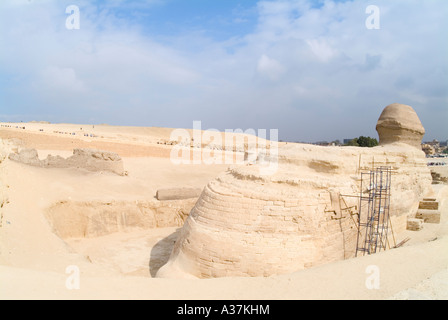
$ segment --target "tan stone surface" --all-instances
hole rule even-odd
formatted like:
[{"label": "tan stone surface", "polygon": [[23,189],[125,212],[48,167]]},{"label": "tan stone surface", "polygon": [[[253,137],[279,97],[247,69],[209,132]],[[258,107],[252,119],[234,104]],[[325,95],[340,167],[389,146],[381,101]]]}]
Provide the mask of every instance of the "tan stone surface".
[{"label": "tan stone surface", "polygon": [[436,210],[438,210],[439,206],[439,202],[434,200],[427,201],[423,200],[424,201],[420,201],[419,205],[419,209]]},{"label": "tan stone surface", "polygon": [[[287,273],[353,257],[356,249],[358,200],[355,196],[360,194],[360,173],[381,166],[390,166],[393,170],[390,213],[394,221],[406,221],[407,217],[415,216],[421,198],[432,195],[431,177],[423,151],[409,145],[409,141],[418,140],[423,129],[417,127],[418,117],[406,119],[412,112],[407,106],[394,105],[386,107],[379,121],[379,128],[400,128],[400,135],[396,135],[395,131],[382,131],[382,145],[374,148],[340,147],[323,147],[295,144],[288,144],[279,149],[278,170],[272,175],[261,174],[261,164],[233,168],[209,183],[204,190],[181,231],[169,262],[157,274],[161,277],[179,277],[190,276],[202,278],[237,276],[268,276]],[[398,223],[392,226],[396,234],[406,230],[406,223]],[[391,140],[389,134],[395,136]]]},{"label": "tan stone surface", "polygon": [[[406,237],[412,238],[402,247],[366,257],[343,260],[285,274],[266,277],[229,277],[203,280],[195,279],[152,279],[160,267],[166,262],[179,233],[176,227],[150,229],[127,227],[120,231],[100,236],[63,239],[54,232],[45,214],[51,206],[61,201],[73,204],[72,210],[85,204],[89,211],[101,211],[111,203],[115,217],[120,217],[119,211],[134,203],[152,203],[157,189],[169,187],[202,187],[226,170],[226,165],[172,165],[169,160],[170,148],[156,143],[160,139],[169,140],[169,130],[120,128],[109,126],[94,126],[97,137],[71,136],[53,132],[69,132],[79,129],[80,125],[51,124],[26,124],[26,130],[0,130],[0,164],[0,299],[290,299],[406,299],[417,296],[409,293],[418,292],[417,297],[443,298],[446,294],[446,272],[448,264],[447,238],[448,190],[444,184],[434,186],[436,193],[430,196],[440,201],[441,224],[426,224],[420,232],[405,231],[399,241]],[[70,157],[74,148],[91,148],[115,152],[121,156],[129,176],[122,176],[62,168],[46,169],[28,166],[8,160],[6,156],[22,148],[36,148],[43,161],[48,154]],[[292,167],[298,162],[310,178],[305,182],[290,176],[291,185],[304,186],[313,184],[313,176],[331,170],[334,153],[327,154],[327,150],[298,144],[302,154],[290,163]],[[334,188],[330,191],[322,191],[322,200],[329,206],[323,211],[335,220],[348,211],[344,202],[338,205],[337,195],[343,193]],[[404,163],[410,166],[397,171],[401,174],[408,172],[416,178],[420,175],[412,171],[412,161],[421,171],[420,161],[412,155],[400,156],[386,154],[387,163]],[[66,286],[67,277],[66,268],[73,265],[80,268],[81,286],[80,290],[69,290]],[[367,268],[372,265],[378,267],[381,272],[379,289],[366,289]],[[230,182],[251,175],[249,166],[246,171],[240,168],[232,170]],[[407,219],[405,215],[392,216],[393,225],[405,230]],[[271,208],[283,205],[287,208],[297,206],[299,201],[272,200]],[[378,159],[360,160],[359,153],[353,152],[357,162],[367,167]],[[400,199],[409,207],[413,193],[409,192]],[[346,166],[343,160],[336,165],[351,173],[352,164]],[[411,182],[405,191],[414,188],[418,183]],[[319,158],[308,168],[308,159]],[[257,178],[267,179],[257,173],[252,184]],[[320,153],[316,156],[309,156],[310,151]],[[270,181],[269,185],[286,184]],[[400,178],[402,184],[409,180]],[[253,190],[255,196],[261,190]],[[44,133],[37,132],[42,126]],[[291,147],[291,153],[298,149]]]},{"label": "tan stone surface", "polygon": [[422,228],[423,230],[423,219],[411,218],[410,217],[407,221],[407,230],[416,231],[420,231]]},{"label": "tan stone surface", "polygon": [[419,209],[416,214],[416,218],[424,220],[425,223],[440,223],[440,218],[441,216],[440,211],[436,210],[428,209]]},{"label": "tan stone surface", "polygon": [[378,120],[376,128],[378,132],[380,140],[380,144],[387,144],[396,142],[405,143],[420,149],[422,139],[425,133],[425,130],[413,108],[404,104],[393,103],[384,109]]},{"label": "tan stone surface", "polygon": [[165,188],[157,190],[156,197],[159,200],[174,200],[189,199],[193,198],[197,199],[200,196],[202,189],[198,188]]},{"label": "tan stone surface", "polygon": [[8,159],[18,162],[29,165],[47,168],[79,168],[91,171],[107,171],[115,173],[119,175],[124,175],[125,173],[122,160],[116,153],[101,150],[91,149],[74,149],[71,157],[66,158],[66,159],[58,155],[56,156],[48,155],[45,160],[40,160],[38,153],[35,149],[29,149],[25,148],[16,153],[11,153]]},{"label": "tan stone surface", "polygon": [[89,238],[107,235],[118,232],[131,232],[137,229],[147,229],[173,227],[181,227],[195,203],[197,198],[186,200],[166,201],[162,202],[155,199],[151,200],[119,201],[114,200],[110,201],[81,201],[77,202],[71,201],[60,201],[52,205],[46,212],[46,216],[55,233],[63,239],[72,238]]}]

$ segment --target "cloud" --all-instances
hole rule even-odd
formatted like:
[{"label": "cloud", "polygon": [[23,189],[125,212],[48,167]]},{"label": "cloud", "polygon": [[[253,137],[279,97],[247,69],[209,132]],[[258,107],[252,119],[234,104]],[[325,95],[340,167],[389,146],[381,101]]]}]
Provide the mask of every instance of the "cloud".
[{"label": "cloud", "polygon": [[306,42],[309,46],[314,55],[320,60],[320,61],[325,62],[329,61],[336,53],[327,42],[325,39],[313,39],[309,40],[306,40]]},{"label": "cloud", "polygon": [[285,70],[283,66],[277,61],[274,59],[272,59],[267,56],[263,54],[258,61],[257,68],[258,73],[262,76],[265,77],[269,78],[270,80],[274,81],[278,80]]},{"label": "cloud", "polygon": [[366,54],[366,57],[365,62],[361,69],[361,70],[366,71],[371,71],[378,67],[380,67],[380,65],[382,57],[381,55],[374,55]]},{"label": "cloud", "polygon": [[52,90],[71,91],[75,93],[82,93],[86,91],[85,85],[82,81],[77,78],[75,70],[71,68],[60,68],[52,66],[43,70],[42,75],[41,81],[40,85],[46,90],[48,89]]},{"label": "cloud", "polygon": [[[448,24],[444,15],[448,5],[443,1],[391,1],[379,0],[375,3],[381,10],[381,29],[369,31],[365,26],[367,1],[302,1],[296,0],[260,1],[251,8],[237,6],[232,17],[223,19],[238,24],[253,18],[253,28],[245,27],[241,34],[234,25],[233,35],[223,40],[223,32],[215,35],[204,24],[183,30],[181,25],[169,35],[148,29],[146,20],[154,8],[163,9],[165,1],[77,1],[81,16],[81,30],[67,30],[65,9],[72,1],[40,1],[2,1],[0,5],[0,45],[0,83],[3,88],[1,114],[44,114],[82,120],[84,114],[98,121],[118,124],[179,127],[190,127],[193,120],[202,120],[206,127],[223,129],[230,128],[277,128],[281,139],[304,140],[331,140],[363,135],[375,136],[375,122],[383,107],[392,102],[407,103],[415,108],[427,127],[428,136],[441,139],[448,134],[445,122],[447,116],[448,50],[445,40],[448,35]],[[59,106],[67,105],[67,96],[73,109],[62,112]]]}]

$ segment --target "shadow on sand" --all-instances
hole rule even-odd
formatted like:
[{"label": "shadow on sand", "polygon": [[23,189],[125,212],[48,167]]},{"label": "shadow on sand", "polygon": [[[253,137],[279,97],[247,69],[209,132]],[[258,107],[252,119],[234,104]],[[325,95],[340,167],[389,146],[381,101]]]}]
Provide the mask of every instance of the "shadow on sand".
[{"label": "shadow on sand", "polygon": [[155,277],[158,270],[164,265],[168,262],[170,256],[175,243],[179,235],[181,228],[179,228],[173,233],[159,241],[155,244],[151,251],[149,263],[149,270],[151,277]]}]

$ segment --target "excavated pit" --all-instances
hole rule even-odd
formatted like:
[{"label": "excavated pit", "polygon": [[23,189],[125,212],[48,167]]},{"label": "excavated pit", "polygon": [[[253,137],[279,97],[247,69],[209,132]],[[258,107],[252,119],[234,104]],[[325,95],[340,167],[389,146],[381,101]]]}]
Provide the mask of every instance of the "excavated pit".
[{"label": "excavated pit", "polygon": [[90,238],[103,236],[118,232],[127,232],[140,229],[149,229],[173,227],[181,227],[189,213],[193,207],[197,199],[193,199],[165,201],[152,200],[144,201],[74,201],[68,200],[60,201],[48,208],[45,215],[56,234],[63,239],[76,238]]},{"label": "excavated pit", "polygon": [[83,256],[93,263],[125,275],[136,276],[154,277],[157,272],[168,260],[174,244],[178,237],[178,230],[183,225],[197,198],[180,200],[160,201],[155,199],[143,201],[76,201],[66,200],[55,203],[46,210],[45,215],[55,234],[65,241],[74,251]]}]

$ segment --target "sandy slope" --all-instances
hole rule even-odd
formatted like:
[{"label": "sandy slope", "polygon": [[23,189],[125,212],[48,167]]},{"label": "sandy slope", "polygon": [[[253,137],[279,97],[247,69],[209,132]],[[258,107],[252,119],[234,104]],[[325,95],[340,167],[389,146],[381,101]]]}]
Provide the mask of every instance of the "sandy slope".
[{"label": "sandy slope", "polygon": [[[26,130],[12,129],[0,130],[0,138],[19,138],[24,146],[37,148],[42,158],[51,153],[69,156],[73,147],[93,147],[119,152],[124,158],[124,165],[129,175],[124,177],[103,173],[92,173],[71,169],[46,169],[30,167],[9,161],[2,163],[0,167],[2,180],[7,186],[9,202],[4,208],[0,236],[0,299],[389,299],[447,299],[448,286],[448,186],[438,185],[435,190],[442,201],[442,223],[435,225],[425,224],[423,231],[404,234],[412,239],[402,247],[373,255],[334,263],[290,274],[263,278],[226,278],[203,280],[181,280],[152,278],[156,270],[166,260],[175,239],[177,227],[123,232],[94,238],[62,239],[55,235],[44,215],[46,208],[59,200],[123,200],[130,201],[153,198],[158,188],[170,186],[184,186],[201,187],[218,174],[227,169],[227,165],[188,165],[174,166],[166,156],[169,152],[169,147],[157,145],[156,141],[170,134],[168,130],[100,126],[95,126],[96,132],[108,137],[89,140],[82,135],[66,136],[52,131],[75,131],[80,125],[26,124]],[[80,269],[80,289],[69,290],[65,284],[71,273],[65,269],[72,264]],[[379,288],[368,288],[369,266],[374,266],[379,273]],[[46,131],[39,131],[42,126]]]},{"label": "sandy slope", "polygon": [[[81,281],[79,290],[68,290],[65,285],[68,275],[64,273],[64,267],[59,271],[38,271],[28,268],[16,268],[5,266],[0,267],[2,288],[1,299],[155,299],[370,299],[409,298],[409,292],[420,291],[421,296],[436,299],[446,299],[448,257],[445,254],[448,243],[446,237],[436,241],[356,259],[343,261],[291,274],[266,278],[226,278],[203,280],[187,280],[155,279],[118,275],[109,275],[104,272],[93,275],[81,265]],[[369,289],[366,285],[369,275],[367,267],[378,266],[380,273],[380,289]]]}]

